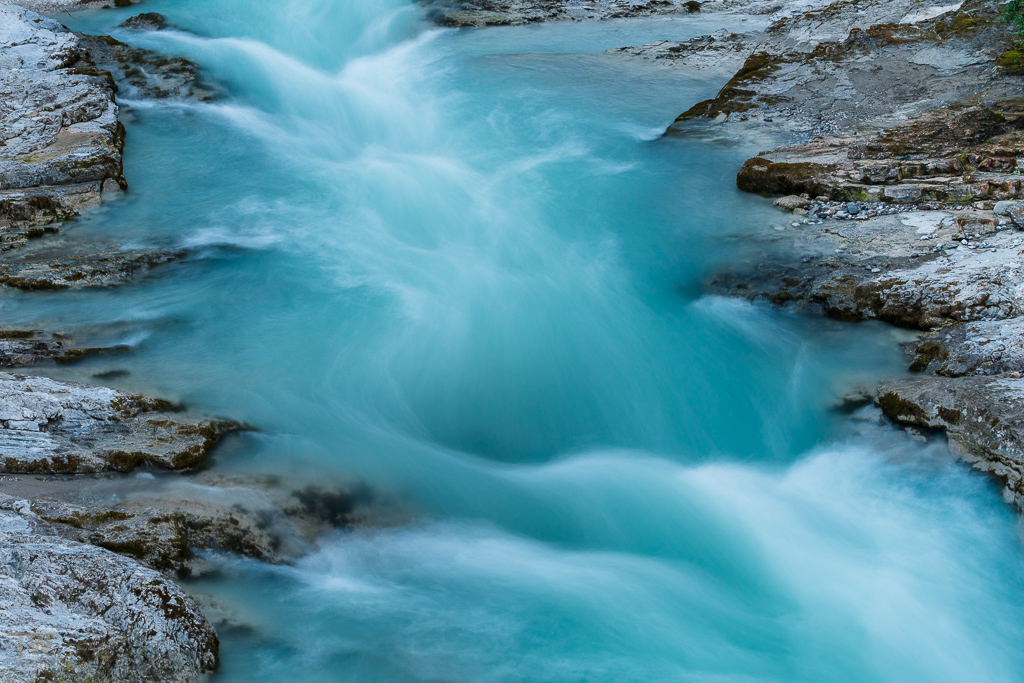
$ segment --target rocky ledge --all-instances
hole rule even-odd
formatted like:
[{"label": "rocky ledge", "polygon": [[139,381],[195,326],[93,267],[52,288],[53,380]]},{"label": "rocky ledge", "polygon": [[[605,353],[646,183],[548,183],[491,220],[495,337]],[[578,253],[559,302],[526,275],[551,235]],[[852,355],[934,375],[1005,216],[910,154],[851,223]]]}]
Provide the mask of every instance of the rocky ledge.
[{"label": "rocky ledge", "polygon": [[105,549],[37,532],[34,523],[24,516],[0,511],[0,640],[0,667],[5,681],[31,683],[42,681],[135,681],[186,682],[216,668],[219,643],[216,633],[193,599],[159,573]]},{"label": "rocky ledge", "polygon": [[[209,553],[239,554],[275,563],[307,552],[319,534],[357,522],[368,496],[348,491],[290,487],[250,478],[223,479],[207,474],[179,476],[203,469],[225,434],[245,428],[237,422],[192,415],[168,401],[114,389],[43,377],[0,372],[0,665],[3,681],[185,682],[216,669],[218,650],[217,634],[194,600],[168,579],[201,571]],[[121,164],[126,132],[117,119],[116,91],[130,98],[209,98],[213,94],[188,60],[158,56],[106,36],[75,35],[57,22],[0,0],[0,285],[28,290],[97,287],[123,283],[156,266],[184,256],[184,252],[124,248],[63,234],[65,222],[127,190]],[[4,331],[0,333],[0,367],[7,370],[45,364],[63,364],[126,347],[78,347],[70,339],[40,331]],[[124,30],[161,30],[167,22],[152,13],[127,21]],[[31,3],[36,10],[55,11],[78,3],[58,0]]]},{"label": "rocky ledge", "polygon": [[1024,378],[1024,265],[1024,67],[1019,40],[999,18],[1000,2],[976,0],[937,6],[908,0],[867,0],[857,3],[825,2],[773,19],[762,34],[720,34],[682,43],[664,43],[614,52],[636,58],[658,59],[692,69],[716,53],[744,61],[717,97],[694,105],[671,125],[666,135],[767,135],[792,141],[748,160],[737,174],[738,189],[775,198],[779,219],[744,237],[750,259],[712,275],[707,290],[852,321],[877,320],[921,332],[921,339],[906,345],[909,376],[882,383],[877,392],[877,404],[893,422],[920,430],[944,432],[958,456],[1004,482],[1007,498],[1024,510]]}]

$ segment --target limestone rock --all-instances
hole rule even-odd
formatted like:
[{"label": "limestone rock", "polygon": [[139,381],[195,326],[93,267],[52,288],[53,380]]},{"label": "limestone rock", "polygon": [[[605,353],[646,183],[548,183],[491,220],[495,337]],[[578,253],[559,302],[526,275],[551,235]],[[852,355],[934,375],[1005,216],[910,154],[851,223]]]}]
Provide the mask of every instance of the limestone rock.
[{"label": "limestone rock", "polygon": [[86,207],[98,204],[104,192],[118,192],[127,187],[122,173],[123,128],[117,120],[117,107],[113,99],[114,85],[108,74],[99,70],[87,59],[76,36],[56,22],[10,4],[0,2],[0,232],[23,225],[43,225],[73,217]]},{"label": "limestone rock", "polygon": [[674,13],[689,13],[693,11],[691,3],[683,0],[599,0],[593,3],[582,0],[438,0],[426,4],[430,18],[440,25],[449,27],[523,24],[541,21],[602,19],[645,16]]},{"label": "limestone rock", "polygon": [[[202,101],[214,99],[215,91],[200,80],[198,65],[182,57],[169,57],[147,50],[129,45],[110,36],[96,36],[84,34],[77,34],[80,47],[95,66],[110,73],[118,87],[118,92],[130,99],[155,99],[184,98]],[[156,30],[167,25],[160,14],[151,13],[129,19],[126,23],[130,28]]]},{"label": "limestone rock", "polygon": [[925,377],[884,383],[879,387],[877,402],[887,417],[901,424],[946,432],[954,452],[977,469],[990,473],[1004,483],[1006,498],[1024,510],[1024,379],[977,377],[941,378]]},{"label": "limestone rock", "polygon": [[975,322],[942,330],[905,346],[913,360],[910,370],[947,377],[959,377],[969,375],[1003,375],[1024,373],[1024,318],[1017,317],[998,321]]},{"label": "limestone rock", "polygon": [[[715,134],[731,137],[739,134],[731,128],[760,126],[767,122],[805,140],[812,136],[880,129],[937,107],[982,96],[995,100],[1020,91],[1013,75],[995,67],[1001,54],[1012,42],[1011,29],[1000,21],[1000,4],[991,0],[967,0],[959,5],[946,6],[941,14],[920,13],[920,4],[914,0],[862,0],[857,2],[787,3],[791,9],[776,15],[763,40],[753,46],[747,59],[715,97],[693,105],[669,127],[668,134]],[[723,122],[731,130],[715,133]]]},{"label": "limestone rock", "polygon": [[22,250],[0,262],[0,284],[10,287],[27,290],[43,290],[79,288],[118,285],[133,279],[155,267],[183,258],[187,253],[182,250],[135,249],[126,250],[111,246],[70,242],[48,243],[38,248]]},{"label": "limestone rock", "polygon": [[203,419],[172,412],[174,406],[168,402],[104,387],[97,387],[39,377],[0,374],[0,471],[36,473],[77,473],[110,470],[129,471],[141,465],[178,470],[191,470],[203,465],[210,453],[225,433],[242,428],[240,424],[229,421]]},{"label": "limestone rock", "polygon": [[606,55],[640,61],[695,72],[731,74],[741,66],[761,37],[760,33],[737,34],[722,30],[710,35],[702,36],[686,41],[661,41],[647,45],[615,48],[605,51]]},{"label": "limestone rock", "polygon": [[774,200],[773,205],[783,210],[792,212],[798,209],[804,209],[811,205],[811,201],[800,196],[796,195],[788,195]]},{"label": "limestone rock", "polygon": [[31,522],[20,516],[0,511],[0,669],[9,683],[32,683],[45,680],[85,680],[110,682],[159,683],[186,682],[216,667],[219,642],[215,631],[191,598],[157,572],[101,548],[36,533]]}]

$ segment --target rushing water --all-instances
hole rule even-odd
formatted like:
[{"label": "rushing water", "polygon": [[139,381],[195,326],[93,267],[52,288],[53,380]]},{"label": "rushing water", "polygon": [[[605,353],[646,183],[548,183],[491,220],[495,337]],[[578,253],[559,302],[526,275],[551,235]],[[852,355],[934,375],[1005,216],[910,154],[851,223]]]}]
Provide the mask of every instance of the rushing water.
[{"label": "rushing water", "polygon": [[807,320],[737,302],[699,296],[699,283],[760,220],[779,220],[763,202],[734,190],[734,170],[764,141],[659,140],[674,115],[720,88],[721,79],[616,61],[601,54],[607,48],[757,25],[756,18],[691,17],[454,31],[432,29],[406,0],[154,0],[144,9],[164,13],[180,30],[146,34],[116,31],[128,9],[77,13],[70,25],[196,60],[225,91],[215,104],[126,101],[128,195],[68,229],[69,238],[103,236],[136,245],[191,247],[196,255],[130,287],[77,293],[4,294],[4,320],[75,331],[102,323],[99,335],[137,347],[128,358],[90,360],[83,373],[125,368],[120,386],[184,400],[198,410],[242,419],[263,429],[222,452],[217,468],[275,473],[326,483],[357,478],[403,507],[406,523],[339,535],[293,566],[273,567],[236,560],[192,587],[224,610],[221,681],[731,681],[1018,681],[1024,679],[1024,583],[1014,517],[988,481],[951,463],[941,444],[921,445],[864,414],[854,421],[827,408],[844,386],[901,371],[892,330]]}]

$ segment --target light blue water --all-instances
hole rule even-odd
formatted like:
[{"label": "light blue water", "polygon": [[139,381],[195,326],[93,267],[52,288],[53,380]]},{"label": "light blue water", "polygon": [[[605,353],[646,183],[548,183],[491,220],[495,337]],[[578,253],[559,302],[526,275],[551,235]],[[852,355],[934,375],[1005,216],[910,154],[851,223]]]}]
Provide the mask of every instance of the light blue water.
[{"label": "light blue water", "polygon": [[[130,287],[81,293],[4,294],[4,320],[68,329],[109,322],[137,349],[129,358],[91,360],[85,371],[128,368],[121,386],[184,400],[198,410],[239,418],[264,430],[221,455],[217,468],[276,472],[323,483],[357,477],[402,503],[412,522],[341,535],[293,567],[271,567],[237,561],[192,588],[217,600],[224,612],[221,681],[1011,681],[1024,679],[1024,584],[1014,517],[987,481],[951,464],[940,446],[924,447],[874,422],[851,422],[826,407],[844,386],[901,371],[891,330],[807,320],[698,293],[705,274],[736,254],[753,224],[777,218],[763,201],[735,191],[734,172],[765,141],[738,140],[732,145],[658,138],[674,116],[718,89],[722,80],[626,63],[600,55],[607,48],[754,26],[758,20],[707,16],[441,32],[424,23],[422,10],[401,0],[159,1],[146,3],[184,30],[114,34],[131,43],[196,59],[227,93],[215,104],[128,102],[127,198],[77,223],[68,236],[106,236],[138,245],[191,246],[196,255]],[[76,14],[74,28],[106,34],[130,13],[114,10]]]}]

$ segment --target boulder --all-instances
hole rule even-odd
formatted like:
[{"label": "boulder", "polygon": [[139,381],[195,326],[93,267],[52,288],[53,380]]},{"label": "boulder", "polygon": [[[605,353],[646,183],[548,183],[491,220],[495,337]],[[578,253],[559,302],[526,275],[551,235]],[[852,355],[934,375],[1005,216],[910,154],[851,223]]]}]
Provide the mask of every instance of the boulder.
[{"label": "boulder", "polygon": [[219,637],[193,599],[157,572],[104,549],[37,533],[31,520],[15,513],[0,512],[0,665],[5,683],[35,683],[39,681],[92,681],[110,683],[185,683],[215,669],[218,659]]},{"label": "boulder", "polygon": [[797,209],[805,209],[813,203],[809,200],[797,195],[789,195],[776,199],[773,203],[773,205],[781,209],[792,212]]}]

